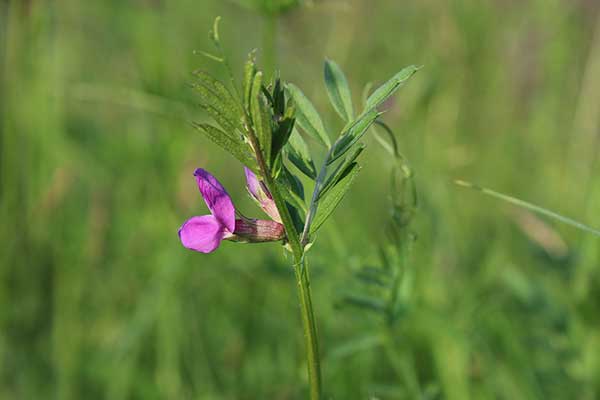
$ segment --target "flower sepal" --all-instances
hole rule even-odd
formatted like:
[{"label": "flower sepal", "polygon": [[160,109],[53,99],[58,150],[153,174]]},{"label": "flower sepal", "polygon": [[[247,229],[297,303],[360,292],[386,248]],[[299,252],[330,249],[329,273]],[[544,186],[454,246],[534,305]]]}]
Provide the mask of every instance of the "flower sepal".
[{"label": "flower sepal", "polygon": [[237,242],[248,243],[259,243],[280,241],[285,239],[285,230],[282,224],[271,220],[254,219],[243,217],[235,220],[235,229],[233,235],[232,235],[224,239]]}]

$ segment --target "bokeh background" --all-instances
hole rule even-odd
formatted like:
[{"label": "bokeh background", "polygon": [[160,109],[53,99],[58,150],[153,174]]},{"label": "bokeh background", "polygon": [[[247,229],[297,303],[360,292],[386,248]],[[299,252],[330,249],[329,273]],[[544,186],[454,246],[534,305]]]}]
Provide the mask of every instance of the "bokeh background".
[{"label": "bokeh background", "polygon": [[197,67],[223,77],[221,66],[193,51],[211,49],[207,34],[216,15],[223,16],[221,36],[237,75],[250,49],[270,47],[284,79],[298,84],[315,103],[333,133],[341,127],[325,96],[321,63],[326,56],[338,61],[348,76],[357,103],[366,82],[381,82],[409,63],[425,65],[399,93],[391,111],[385,115],[415,173],[421,206],[410,229],[418,236],[403,267],[410,274],[402,317],[391,326],[366,308],[342,306],[340,293],[368,291],[354,277],[360,267],[380,264],[379,249],[389,212],[389,157],[370,136],[359,180],[322,232],[310,253],[326,390],[333,399],[595,399],[600,398],[600,241],[592,236],[524,212],[453,184],[455,178],[470,180],[525,199],[600,227],[600,176],[598,168],[600,113],[600,3],[594,0],[330,0],[293,9],[275,18],[226,0],[120,0],[80,1],[2,0],[0,12],[0,399],[302,399],[307,397],[303,344],[292,271],[278,244],[244,245],[225,243],[211,256],[183,250],[175,232],[187,217],[206,213],[191,173],[200,166],[214,172],[246,215],[261,215],[245,193],[242,166],[191,128],[188,121],[205,119],[188,84]]}]

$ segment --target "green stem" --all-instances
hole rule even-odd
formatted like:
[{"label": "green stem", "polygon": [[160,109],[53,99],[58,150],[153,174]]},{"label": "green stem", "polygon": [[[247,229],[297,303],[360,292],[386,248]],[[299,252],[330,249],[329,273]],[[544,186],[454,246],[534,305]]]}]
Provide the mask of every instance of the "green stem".
[{"label": "green stem", "polygon": [[300,263],[294,266],[300,303],[302,321],[307,353],[306,353],[310,395],[310,400],[320,400],[322,392],[322,386],[317,331],[313,308],[308,269],[305,257]]},{"label": "green stem", "polygon": [[293,254],[294,262],[293,266],[296,278],[301,311],[301,316],[306,346],[306,354],[310,396],[310,400],[321,400],[322,385],[317,331],[312,302],[309,273],[302,244],[284,199],[266,163],[261,151],[257,137],[253,130],[249,129],[248,136],[255,151],[257,161],[266,185],[276,205],[286,232],[286,236]]},{"label": "green stem", "polygon": [[287,206],[276,185],[272,177],[265,175],[266,184],[276,204],[286,231],[287,236],[294,258],[294,270],[297,283],[298,296],[300,302],[301,316],[306,346],[306,353],[308,376],[310,389],[310,400],[321,400],[322,387],[317,330],[312,301],[309,272],[303,248],[289,212]]},{"label": "green stem", "polygon": [[302,322],[306,346],[306,352],[307,366],[311,400],[321,400],[322,385],[318,344],[318,338],[316,324],[312,302],[310,283],[309,271],[303,248],[286,205],[273,179],[269,175],[265,175],[266,184],[275,202],[285,227],[288,240],[294,256],[294,268],[300,305]]}]

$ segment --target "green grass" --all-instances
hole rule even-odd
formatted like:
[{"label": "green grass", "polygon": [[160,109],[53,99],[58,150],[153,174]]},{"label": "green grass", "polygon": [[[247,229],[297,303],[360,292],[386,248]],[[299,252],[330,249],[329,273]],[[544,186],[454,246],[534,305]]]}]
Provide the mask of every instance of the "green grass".
[{"label": "green grass", "polygon": [[[592,227],[600,226],[600,179],[598,161],[600,30],[600,9],[593,1],[539,0],[509,1],[325,1],[281,17],[276,55],[284,79],[296,83],[318,107],[329,126],[340,128],[322,83],[322,61],[327,57],[337,61],[346,73],[354,94],[370,81],[381,82],[407,64],[425,65],[399,93],[394,108],[383,117],[398,135],[399,148],[412,164],[421,204],[412,227],[418,237],[405,268],[413,277],[402,317],[391,327],[375,314],[353,307],[338,308],[342,292],[367,290],[353,278],[359,267],[379,264],[378,248],[389,213],[389,175],[392,165],[373,136],[368,139],[363,168],[350,194],[320,233],[318,245],[311,249],[312,286],[319,325],[325,390],[334,399],[421,399],[596,399],[600,395],[600,243],[596,237],[455,186],[454,179],[476,182],[569,216]],[[192,177],[195,166],[209,169],[221,180],[245,215],[261,215],[244,191],[242,166],[195,131],[188,121],[204,119],[193,93],[186,86],[199,66],[220,75],[219,65],[193,51],[210,49],[207,33],[215,16],[222,15],[221,36],[237,73],[250,49],[263,46],[263,18],[230,2],[214,0],[63,2],[15,1],[0,2],[0,380],[0,398],[115,399],[306,399],[303,341],[292,272],[278,245],[223,245],[215,254],[203,255],[183,250],[175,232],[186,218],[206,211]]]}]

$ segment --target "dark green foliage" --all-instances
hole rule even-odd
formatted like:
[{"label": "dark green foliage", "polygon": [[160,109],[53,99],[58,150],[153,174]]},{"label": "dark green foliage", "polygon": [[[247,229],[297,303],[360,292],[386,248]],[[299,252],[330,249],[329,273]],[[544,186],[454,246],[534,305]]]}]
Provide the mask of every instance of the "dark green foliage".
[{"label": "dark green foliage", "polygon": [[272,93],[265,89],[265,92],[269,99],[273,113],[273,128],[271,150],[271,163],[280,155],[283,148],[287,143],[293,131],[295,122],[295,109],[291,103],[286,97],[285,92],[281,84],[281,80],[277,78],[273,86]]},{"label": "dark green foliage", "polygon": [[296,130],[291,135],[287,147],[287,151],[288,159],[302,172],[311,179],[316,179],[317,174],[316,169],[309,152],[308,148],[301,135]]},{"label": "dark green foliage", "polygon": [[327,194],[322,197],[319,201],[317,210],[313,221],[310,227],[310,233],[314,234],[329,217],[349,190],[360,169],[357,163],[353,162],[345,168],[341,175],[332,186]]}]

